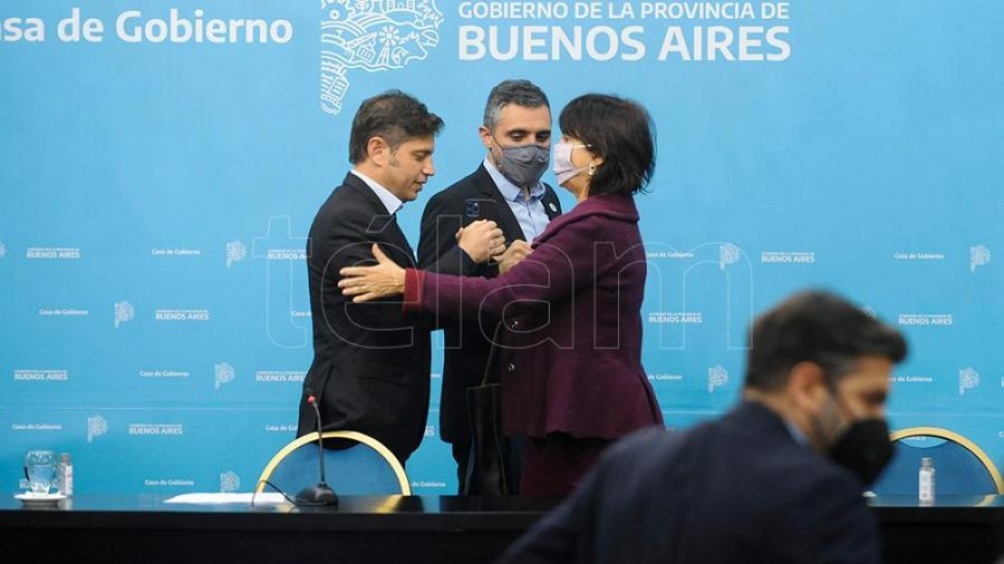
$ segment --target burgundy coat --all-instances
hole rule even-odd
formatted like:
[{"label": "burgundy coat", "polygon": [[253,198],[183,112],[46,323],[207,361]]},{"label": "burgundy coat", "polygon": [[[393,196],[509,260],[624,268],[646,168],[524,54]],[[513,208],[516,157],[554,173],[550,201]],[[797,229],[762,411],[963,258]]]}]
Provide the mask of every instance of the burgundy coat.
[{"label": "burgundy coat", "polygon": [[503,320],[506,328],[502,358],[503,424],[506,435],[541,437],[560,432],[579,438],[614,439],[646,426],[663,424],[662,414],[641,363],[642,329],[641,310],[646,276],[646,258],[637,223],[639,218],[633,197],[600,195],[587,198],[570,212],[553,220],[535,242],[532,255],[498,278],[457,277],[410,270],[406,274],[406,309],[418,309],[453,318],[476,314],[489,337],[496,321]]}]

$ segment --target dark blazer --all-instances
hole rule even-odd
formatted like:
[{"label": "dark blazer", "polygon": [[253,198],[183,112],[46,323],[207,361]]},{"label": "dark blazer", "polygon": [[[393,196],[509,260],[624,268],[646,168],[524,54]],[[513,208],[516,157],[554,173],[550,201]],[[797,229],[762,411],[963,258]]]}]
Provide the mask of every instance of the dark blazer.
[{"label": "dark blazer", "polygon": [[450,318],[473,317],[493,321],[503,317],[508,331],[502,362],[503,429],[508,436],[542,437],[558,432],[577,438],[616,439],[642,427],[663,424],[662,414],[641,363],[642,327],[641,310],[646,274],[646,258],[638,227],[638,214],[632,196],[596,196],[586,199],[570,212],[555,218],[533,244],[533,254],[498,278],[456,277],[417,271],[407,271],[406,308],[426,310]]},{"label": "dark blazer", "polygon": [[728,564],[745,563],[782,564],[828,563],[867,564],[880,562],[878,528],[862,496],[862,486],[852,474],[795,441],[781,418],[760,403],[743,403],[722,418],[679,434],[651,431],[640,432],[612,446],[574,494],[514,544],[499,562],[537,563],[550,562],[601,563],[611,562]]},{"label": "dark blazer", "polygon": [[[403,314],[400,299],[380,300],[365,304],[353,304],[337,287],[339,270],[344,266],[373,262],[371,247],[374,242],[396,263],[405,267],[414,267],[413,251],[397,223],[373,191],[358,177],[350,173],[319,210],[311,227],[307,246],[309,286],[313,328],[314,357],[304,383],[304,390],[311,389],[318,396],[325,430],[355,430],[371,435],[383,443],[403,462],[419,445],[423,437],[427,419],[430,381],[430,327],[426,319]],[[311,407],[303,401],[300,411],[298,434],[303,435],[315,430],[315,416]]]},{"label": "dark blazer", "polygon": [[[447,274],[493,278],[499,274],[495,263],[478,264],[460,255],[455,236],[458,229],[480,219],[494,220],[502,230],[507,244],[524,237],[517,219],[483,164],[475,172],[434,195],[427,204],[423,214],[418,252],[419,268]],[[470,442],[465,395],[465,388],[480,384],[487,361],[493,327],[483,327],[473,315],[460,320],[444,320],[441,325],[444,330],[444,357],[440,415],[440,432],[443,440],[450,443],[465,444]],[[561,213],[561,206],[553,189],[545,184],[545,192],[541,200],[548,217],[552,219]],[[492,381],[499,381],[497,361],[491,370]]]}]

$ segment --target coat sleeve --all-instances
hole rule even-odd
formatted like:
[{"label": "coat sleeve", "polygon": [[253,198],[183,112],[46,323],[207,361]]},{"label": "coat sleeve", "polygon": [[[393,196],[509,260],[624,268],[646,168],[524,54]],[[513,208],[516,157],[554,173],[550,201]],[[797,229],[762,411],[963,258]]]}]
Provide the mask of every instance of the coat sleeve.
[{"label": "coat sleeve", "polygon": [[456,198],[440,193],[433,197],[426,206],[422,216],[418,252],[418,267],[432,272],[461,276],[469,276],[475,274],[479,266],[458,246],[455,234],[463,224],[463,210],[459,209],[462,205]]},{"label": "coat sleeve", "polygon": [[[402,267],[412,267],[411,251],[392,244],[385,233],[373,231],[374,219],[364,210],[350,206],[324,217],[324,222],[312,231],[310,252],[311,274],[319,284],[321,303],[330,328],[346,341],[357,342],[358,333],[377,328],[396,329],[395,325],[400,325],[400,332],[411,331],[410,327],[400,324],[401,298],[388,298],[362,304],[354,303],[343,295],[337,285],[340,278],[339,270],[345,266],[370,265],[375,263],[372,251],[373,244],[378,244],[383,252]],[[348,319],[347,323],[337,322],[344,317]]]},{"label": "coat sleeve", "polygon": [[591,524],[596,516],[598,493],[603,484],[602,469],[599,465],[586,476],[571,496],[540,520],[525,534],[514,542],[495,564],[534,564],[557,563],[590,562],[594,552],[591,546],[594,529]]},{"label": "coat sleeve", "polygon": [[535,246],[532,254],[503,275],[489,279],[475,277],[465,278],[428,274],[423,277],[420,300],[421,308],[441,316],[455,316],[458,312],[481,315],[496,319],[511,313],[522,314],[545,308],[550,304],[565,299],[572,299],[579,289],[593,283],[595,278],[608,266],[596,263],[597,233],[603,233],[604,221],[596,215],[566,224]]},{"label": "coat sleeve", "polygon": [[[633,491],[634,486],[625,483],[624,478],[633,476],[636,481],[645,474],[638,471],[636,461],[650,455],[665,435],[662,430],[645,429],[621,440],[609,447],[568,498],[534,525],[529,531],[511,545],[496,564],[578,563],[583,564],[637,561],[620,559],[609,550],[617,545],[616,537],[633,528],[609,511],[614,501],[623,509],[626,500],[636,499],[625,495],[625,487]],[[616,523],[609,521],[613,517]],[[642,542],[650,539],[638,539]]]},{"label": "coat sleeve", "polygon": [[[815,562],[826,564],[881,564],[881,555],[878,528],[873,514],[866,506],[857,488],[848,485],[845,480],[840,483],[831,483],[828,494],[822,493],[811,502],[817,504],[819,508]],[[835,492],[846,492],[843,496]]]}]

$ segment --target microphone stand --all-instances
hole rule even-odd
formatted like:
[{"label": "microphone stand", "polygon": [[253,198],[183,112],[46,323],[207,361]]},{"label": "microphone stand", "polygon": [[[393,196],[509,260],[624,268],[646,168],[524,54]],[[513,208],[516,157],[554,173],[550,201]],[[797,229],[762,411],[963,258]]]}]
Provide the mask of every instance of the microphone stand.
[{"label": "microphone stand", "polygon": [[325,471],[325,459],[323,443],[321,419],[316,397],[308,391],[307,401],[313,406],[315,412],[317,424],[319,461],[320,467],[320,482],[315,485],[306,487],[295,495],[295,500],[298,504],[332,506],[337,508],[339,501],[338,496],[326,482]]}]

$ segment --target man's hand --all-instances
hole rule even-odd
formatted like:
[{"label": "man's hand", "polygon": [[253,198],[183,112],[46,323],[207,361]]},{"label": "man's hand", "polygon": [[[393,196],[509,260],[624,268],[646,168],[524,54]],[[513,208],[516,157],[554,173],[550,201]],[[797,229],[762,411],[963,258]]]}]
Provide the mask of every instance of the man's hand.
[{"label": "man's hand", "polygon": [[494,255],[501,254],[505,249],[505,240],[502,232],[494,221],[486,220],[478,220],[460,229],[457,234],[458,244],[475,263],[485,263]]},{"label": "man's hand", "polygon": [[522,240],[516,240],[502,253],[492,257],[499,265],[499,273],[503,274],[532,253],[532,248],[530,244]]}]

